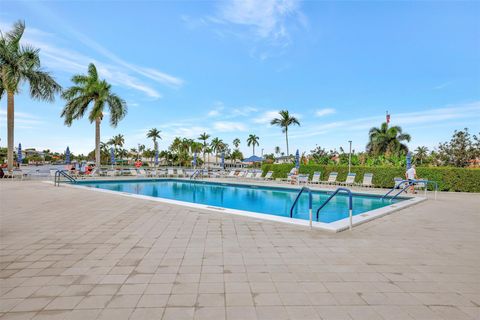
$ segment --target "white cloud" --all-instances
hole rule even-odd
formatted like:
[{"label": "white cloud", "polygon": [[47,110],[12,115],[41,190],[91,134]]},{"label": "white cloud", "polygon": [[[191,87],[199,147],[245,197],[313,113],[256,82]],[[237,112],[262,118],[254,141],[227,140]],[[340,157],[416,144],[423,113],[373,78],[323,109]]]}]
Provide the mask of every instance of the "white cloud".
[{"label": "white cloud", "polygon": [[286,20],[292,16],[296,16],[299,11],[299,0],[229,0],[222,3],[219,9],[219,19],[229,23],[246,26],[252,29],[258,37],[262,38],[279,39],[284,39],[289,37],[286,25]]},{"label": "white cloud", "polygon": [[218,121],[213,124],[213,129],[220,132],[229,132],[242,131],[246,131],[246,127],[243,123],[237,122],[222,121]]},{"label": "white cloud", "polygon": [[[436,123],[441,123],[450,124],[451,120],[466,119],[480,119],[480,102],[472,102],[474,103],[463,104],[442,108],[435,108],[416,112],[394,113],[391,114],[391,121],[390,125],[400,125],[405,130],[407,126],[420,124],[429,125]],[[339,121],[324,123],[315,123],[315,129],[303,127],[304,129],[291,137],[310,137],[329,133],[333,131],[340,131],[338,130],[349,131],[366,130],[374,126],[378,126],[385,121],[385,115],[380,116],[376,116],[359,118],[351,120]]]},{"label": "white cloud", "polygon": [[277,117],[278,117],[278,111],[267,111],[265,112],[259,116],[254,118],[253,121],[253,122],[261,124],[266,124],[270,123],[271,120]]},{"label": "white cloud", "polygon": [[328,115],[333,114],[337,111],[336,110],[332,108],[325,108],[316,111],[315,114],[318,117],[320,117]]},{"label": "white cloud", "polygon": [[[71,31],[77,40],[98,52],[110,62],[106,63],[75,51],[53,44],[56,43],[69,43],[65,39],[61,39],[43,31],[28,26],[21,41],[25,44],[29,44],[40,49],[40,54],[42,57],[42,62],[48,70],[52,69],[70,73],[85,73],[87,69],[88,64],[92,62],[97,66],[100,76],[115,85],[139,91],[151,98],[157,99],[163,96],[152,86],[139,79],[138,75],[168,86],[177,88],[183,85],[184,81],[181,79],[152,68],[143,67],[128,63],[87,37],[75,31]],[[10,30],[12,24],[0,23],[0,30]]]}]

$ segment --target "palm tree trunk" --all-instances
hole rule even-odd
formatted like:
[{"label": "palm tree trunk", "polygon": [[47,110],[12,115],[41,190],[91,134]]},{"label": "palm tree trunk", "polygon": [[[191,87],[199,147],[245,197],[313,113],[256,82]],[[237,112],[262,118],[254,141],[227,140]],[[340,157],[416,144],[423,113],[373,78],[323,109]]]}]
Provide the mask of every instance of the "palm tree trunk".
[{"label": "palm tree trunk", "polygon": [[290,154],[289,151],[288,136],[288,126],[285,131],[286,136],[286,140],[287,156],[291,155]]},{"label": "palm tree trunk", "polygon": [[95,153],[96,167],[99,168],[100,168],[101,162],[100,143],[100,129],[101,119],[99,118],[98,117],[95,121]]},{"label": "palm tree trunk", "polygon": [[253,144],[253,155],[255,155],[255,144]]},{"label": "palm tree trunk", "polygon": [[8,171],[12,171],[13,169],[13,163],[14,159],[13,155],[14,141],[14,96],[13,92],[8,92],[7,95],[7,129],[8,135],[7,142],[8,146],[7,155]]}]

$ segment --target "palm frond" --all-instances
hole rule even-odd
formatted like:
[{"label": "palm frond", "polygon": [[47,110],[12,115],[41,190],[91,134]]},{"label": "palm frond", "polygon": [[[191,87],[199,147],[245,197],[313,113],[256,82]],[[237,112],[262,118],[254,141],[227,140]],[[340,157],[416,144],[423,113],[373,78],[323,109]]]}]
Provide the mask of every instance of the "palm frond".
[{"label": "palm frond", "polygon": [[61,92],[61,87],[48,72],[38,70],[25,73],[25,78],[27,78],[29,82],[30,88],[30,94],[32,98],[42,100],[50,101],[54,101],[55,94]]}]

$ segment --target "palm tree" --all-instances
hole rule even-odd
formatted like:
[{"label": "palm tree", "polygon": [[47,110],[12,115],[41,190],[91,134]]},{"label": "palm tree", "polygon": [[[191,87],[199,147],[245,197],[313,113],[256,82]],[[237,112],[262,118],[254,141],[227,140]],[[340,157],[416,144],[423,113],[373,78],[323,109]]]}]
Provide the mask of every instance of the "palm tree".
[{"label": "palm tree", "polygon": [[239,138],[235,138],[233,141],[233,145],[236,146],[234,147],[238,149],[239,146],[241,142]]},{"label": "palm tree", "polygon": [[278,154],[276,155],[280,154],[281,150],[279,146],[276,146],[275,149],[275,154]]},{"label": "palm tree", "polygon": [[199,136],[198,139],[199,140],[203,141],[203,160],[204,164],[206,163],[205,160],[205,151],[207,147],[207,143],[206,142],[210,137],[210,135],[204,132],[204,133]]},{"label": "palm tree", "polygon": [[215,152],[215,163],[218,163],[218,153],[221,151],[223,151],[225,145],[223,141],[220,138],[216,137],[217,138],[213,138],[210,145],[211,145],[213,152]]},{"label": "palm tree", "polygon": [[247,146],[253,146],[253,155],[255,155],[255,148],[256,144],[258,146],[259,144],[258,139],[259,141],[259,137],[254,134],[250,134],[247,140]]},{"label": "palm tree", "polygon": [[282,128],[282,132],[285,133],[286,141],[287,156],[288,155],[289,155],[288,132],[288,127],[291,125],[296,125],[300,126],[300,123],[296,117],[290,115],[288,110],[283,110],[279,111],[280,118],[274,118],[269,124],[278,126]]},{"label": "palm tree", "polygon": [[387,127],[389,126],[385,121],[379,128],[375,127],[371,128],[369,132],[369,142],[366,148],[369,153],[377,155],[388,153],[395,154],[399,154],[408,152],[408,147],[402,142],[407,141],[408,143],[411,139],[410,135],[402,132],[402,128],[398,126]]},{"label": "palm tree", "polygon": [[116,152],[119,150],[117,150],[118,148],[116,147],[123,147],[125,141],[124,138],[125,137],[121,134],[119,134],[111,138],[108,142],[109,145],[113,145]]},{"label": "palm tree", "polygon": [[40,63],[39,50],[30,46],[20,45],[20,41],[25,30],[25,26],[24,22],[19,21],[13,24],[13,30],[5,33],[0,32],[0,100],[5,92],[7,96],[7,155],[8,169],[10,172],[13,168],[14,154],[14,96],[19,93],[23,82],[28,82],[30,89],[30,97],[34,99],[53,102],[55,93],[61,92],[61,87],[50,74],[42,70]]},{"label": "palm tree", "polygon": [[153,140],[154,146],[154,147],[155,152],[158,148],[157,139],[162,139],[160,135],[161,131],[155,128],[151,128],[147,133],[147,138],[151,138]]},{"label": "palm tree", "polygon": [[415,158],[420,161],[421,166],[423,164],[423,160],[427,158],[428,154],[428,147],[424,146],[420,146],[415,149]]},{"label": "palm tree", "polygon": [[65,118],[65,124],[70,127],[74,119],[81,119],[84,115],[89,105],[93,103],[89,116],[90,123],[95,122],[95,154],[96,166],[100,168],[100,127],[106,103],[108,105],[110,114],[110,125],[115,128],[121,120],[124,118],[127,112],[126,102],[114,93],[111,92],[111,85],[104,80],[100,80],[98,76],[97,70],[94,64],[90,63],[88,67],[88,75],[73,75],[72,81],[75,85],[63,92],[62,97],[66,100],[66,104],[62,112],[61,116]]}]

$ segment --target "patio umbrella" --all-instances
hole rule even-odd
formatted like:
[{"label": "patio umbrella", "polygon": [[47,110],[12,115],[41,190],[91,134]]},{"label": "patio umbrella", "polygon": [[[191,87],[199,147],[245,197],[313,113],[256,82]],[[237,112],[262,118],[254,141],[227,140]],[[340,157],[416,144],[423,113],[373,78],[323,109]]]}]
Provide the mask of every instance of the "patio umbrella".
[{"label": "patio umbrella", "polygon": [[407,170],[410,169],[411,165],[411,163],[412,155],[410,151],[408,152],[407,153],[406,158],[406,162]]},{"label": "patio umbrella", "polygon": [[259,157],[255,155],[250,156],[252,157],[246,158],[242,161],[245,162],[259,162],[263,161],[263,158]]},{"label": "patio umbrella", "polygon": [[299,150],[297,149],[295,157],[295,166],[298,170],[300,166],[300,159]]},{"label": "patio umbrella", "polygon": [[223,151],[221,154],[221,165],[222,169],[224,169],[225,155],[225,154]]},{"label": "patio umbrella", "polygon": [[197,153],[195,150],[193,160],[193,164],[192,162],[194,168],[196,168],[197,162]]},{"label": "patio umbrella", "polygon": [[113,166],[116,162],[115,161],[115,156],[113,146],[110,150],[110,155],[111,163]]},{"label": "patio umbrella", "polygon": [[158,148],[155,153],[155,163],[154,161],[155,166],[158,166],[159,160],[158,162],[159,158],[159,155]]},{"label": "patio umbrella", "polygon": [[68,145],[65,153],[65,164],[70,164],[71,162],[70,157],[70,155],[71,157],[70,152]]},{"label": "patio umbrella", "polygon": [[23,159],[22,154],[22,150],[21,143],[19,143],[17,154],[17,163],[20,164],[21,164]]}]

